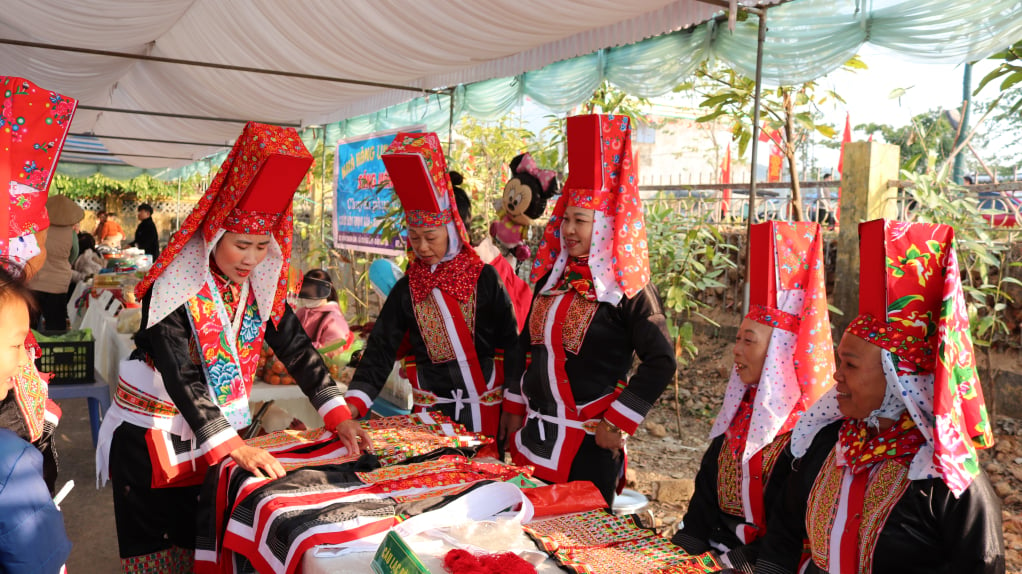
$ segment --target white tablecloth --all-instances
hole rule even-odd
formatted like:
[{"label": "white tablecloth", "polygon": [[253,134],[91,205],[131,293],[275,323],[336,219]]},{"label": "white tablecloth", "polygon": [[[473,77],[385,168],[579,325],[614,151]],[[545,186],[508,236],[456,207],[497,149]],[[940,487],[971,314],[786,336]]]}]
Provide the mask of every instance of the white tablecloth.
[{"label": "white tablecloth", "polygon": [[323,419],[316,410],[298,385],[272,385],[260,380],[256,379],[253,384],[249,399],[253,407],[253,416],[258,406],[254,404],[271,400],[275,401],[274,405],[283,409],[293,417],[297,418],[310,428],[315,428],[323,426]]}]

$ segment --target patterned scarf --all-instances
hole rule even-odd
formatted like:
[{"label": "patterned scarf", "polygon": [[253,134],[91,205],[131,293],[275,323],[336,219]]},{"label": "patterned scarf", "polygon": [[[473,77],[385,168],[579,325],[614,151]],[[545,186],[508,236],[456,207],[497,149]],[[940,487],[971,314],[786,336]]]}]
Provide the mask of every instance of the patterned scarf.
[{"label": "patterned scarf", "polygon": [[238,286],[225,277],[211,260],[210,270],[213,280],[205,283],[197,294],[188,300],[189,317],[202,362],[203,369],[211,395],[234,429],[239,429],[251,423],[248,407],[248,395],[257,365],[266,323],[260,317],[258,305],[253,292],[249,291],[238,333],[234,333],[235,340],[229,340],[228,333],[233,330],[233,320],[239,304]]},{"label": "patterned scarf", "polygon": [[758,385],[749,385],[735,415],[732,420],[731,424],[725,433],[728,444],[735,458],[740,458],[743,452],[751,421]]},{"label": "patterned scarf", "polygon": [[569,257],[563,275],[553,289],[552,292],[565,292],[574,290],[585,299],[589,301],[597,301],[597,295],[589,262],[588,256],[583,257]]},{"label": "patterned scarf", "polygon": [[842,424],[839,437],[841,450],[845,463],[851,469],[853,474],[857,474],[886,459],[892,459],[907,467],[921,446],[925,443],[925,439],[908,412],[904,410],[897,422],[888,429],[869,439],[869,428],[865,420],[846,419]]},{"label": "patterned scarf", "polygon": [[438,289],[449,294],[460,302],[468,301],[475,289],[484,264],[474,251],[463,247],[455,257],[449,261],[437,264],[435,269],[430,269],[430,265],[424,263],[419,259],[414,259],[409,267],[407,274],[410,288],[414,302],[418,303],[426,299],[434,288]]}]

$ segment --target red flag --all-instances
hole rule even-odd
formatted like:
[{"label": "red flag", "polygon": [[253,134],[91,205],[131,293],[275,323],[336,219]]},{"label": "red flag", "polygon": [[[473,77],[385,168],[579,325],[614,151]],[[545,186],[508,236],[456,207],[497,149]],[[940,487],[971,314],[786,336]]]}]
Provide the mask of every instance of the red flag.
[{"label": "red flag", "polygon": [[[729,142],[726,152],[726,155],[722,162],[721,173],[721,183],[727,184],[731,183],[731,147]],[[731,189],[727,188],[723,189],[722,198],[722,216],[727,217],[730,209]]]},{"label": "red flag", "polygon": [[[843,173],[843,162],[844,158],[845,144],[851,142],[851,138],[850,113],[846,112],[846,123],[841,145],[838,169],[839,175]],[[839,223],[840,219],[840,212],[841,198],[842,192],[840,186],[838,189],[837,205],[835,209],[835,222]],[[844,179],[842,177],[838,179]]]},{"label": "red flag", "polygon": [[839,164],[837,169],[839,173],[843,173],[843,163],[845,144],[851,142],[851,136],[852,132],[850,124],[850,114],[846,111],[846,122],[840,150]]}]

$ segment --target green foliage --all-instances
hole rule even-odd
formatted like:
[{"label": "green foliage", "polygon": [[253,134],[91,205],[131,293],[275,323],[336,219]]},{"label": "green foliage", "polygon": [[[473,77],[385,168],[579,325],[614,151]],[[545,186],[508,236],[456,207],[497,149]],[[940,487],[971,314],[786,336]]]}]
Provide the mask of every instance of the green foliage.
[{"label": "green foliage", "polygon": [[72,177],[61,174],[56,174],[53,179],[52,189],[54,193],[67,196],[73,199],[92,198],[105,198],[109,197],[125,199],[136,199],[140,201],[154,201],[174,196],[178,193],[176,183],[163,182],[148,175],[143,175],[130,180],[122,181],[112,179],[99,173],[86,178]]},{"label": "green foliage", "polygon": [[693,343],[692,327],[689,320],[694,314],[714,324],[712,320],[699,312],[708,305],[698,298],[708,290],[726,288],[724,281],[727,270],[736,267],[731,255],[738,248],[725,242],[716,227],[692,215],[695,211],[686,209],[683,201],[663,195],[645,205],[651,276],[663,300],[671,334],[674,338],[679,362],[684,364],[696,356],[698,350]]},{"label": "green foliage", "polygon": [[856,127],[871,135],[881,134],[886,142],[900,146],[901,169],[917,173],[924,173],[933,171],[935,167],[947,161],[954,149],[956,133],[945,113],[940,110],[932,110],[913,117],[909,125],[898,127],[882,124],[869,123]]},{"label": "green foliage", "polygon": [[911,220],[946,224],[955,228],[955,242],[959,265],[963,273],[963,283],[974,342],[979,346],[988,347],[994,344],[1007,342],[1010,332],[1002,312],[1012,298],[1005,290],[1006,284],[1018,282],[1007,275],[1010,240],[995,236],[990,224],[983,216],[985,212],[979,208],[978,196],[951,181],[945,163],[945,168],[921,174],[906,170],[902,171],[902,178],[913,183],[908,192],[913,204],[910,214]]},{"label": "green foliage", "polygon": [[1007,97],[1009,101],[1004,116],[1009,117],[1017,117],[1022,108],[1022,67],[1022,39],[1005,50],[994,54],[988,58],[992,60],[1001,60],[999,66],[986,75],[981,81],[974,93],[979,94],[987,85],[999,80],[998,88],[1000,92],[1000,97]]}]

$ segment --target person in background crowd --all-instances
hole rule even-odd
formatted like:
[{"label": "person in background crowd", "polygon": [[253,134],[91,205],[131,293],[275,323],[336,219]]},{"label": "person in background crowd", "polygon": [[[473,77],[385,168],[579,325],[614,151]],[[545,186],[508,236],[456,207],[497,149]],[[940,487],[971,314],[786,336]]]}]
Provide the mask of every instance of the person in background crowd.
[{"label": "person in background crowd", "polygon": [[46,204],[50,222],[46,243],[47,259],[39,272],[27,283],[39,305],[42,320],[38,327],[50,331],[63,331],[67,329],[67,293],[72,280],[72,254],[77,244],[77,236],[74,229],[84,217],[84,211],[72,200],[65,196],[55,195],[49,197]]},{"label": "person in background crowd", "polygon": [[[62,514],[53,501],[43,476],[43,457],[37,449],[9,429],[0,429],[0,571],[7,573],[36,573],[55,574],[61,570],[70,553],[71,545],[65,530]],[[34,302],[31,294],[24,284],[17,265],[0,258],[0,400],[6,399],[17,383],[19,372],[31,367],[31,359],[24,345],[29,332],[29,314]]]},{"label": "person in background crowd", "polygon": [[[514,463],[534,466],[537,478],[557,483],[575,480],[593,481],[611,507],[619,479],[623,478],[625,437],[634,433],[676,372],[675,348],[668,334],[661,300],[650,279],[646,231],[631,149],[630,123],[628,116],[590,115],[567,118],[567,140],[570,175],[540,243],[532,274],[537,289],[520,345],[521,361],[528,350],[532,358],[523,378],[508,380],[498,442],[509,441]],[[639,358],[638,366],[629,378],[634,354]]]},{"label": "person in background crowd", "polygon": [[121,242],[124,238],[123,228],[116,220],[116,216],[111,212],[101,211],[96,214],[99,222],[93,235],[96,241],[101,245],[116,249],[120,247]]},{"label": "person in background crowd", "polygon": [[194,555],[198,491],[208,468],[227,457],[254,476],[275,479],[285,475],[281,463],[266,450],[245,444],[239,433],[252,423],[248,397],[264,338],[323,418],[325,428],[336,432],[349,453],[371,447],[369,436],[351,417],[341,392],[285,299],[293,233],[291,207],[293,195],[313,160],[294,129],[249,122],[208,189],[135,291],[142,304],[142,327],[135,336],[136,349],[129,360],[122,362],[115,400],[103,419],[96,456],[97,472],[101,481],[111,480],[122,571],[158,574],[190,571]]},{"label": "person in background crowd", "polygon": [[787,448],[794,425],[808,408],[833,384],[834,356],[826,294],[822,235],[818,224],[771,222],[754,225],[750,230],[751,253],[749,259],[750,310],[740,325],[733,352],[734,365],[721,408],[710,434],[711,443],[703,458],[695,482],[695,489],[681,528],[671,540],[693,556],[712,550],[721,552],[720,560],[727,566],[751,574],[774,506],[783,496],[787,477],[791,470],[791,456]]},{"label": "person in background crowd", "polygon": [[153,209],[151,205],[147,203],[143,203],[138,206],[137,215],[139,222],[138,226],[136,227],[134,239],[130,244],[130,246],[139,248],[152,257],[154,262],[158,256],[160,249],[158,231],[152,219]]},{"label": "person in background crowd", "polygon": [[319,349],[340,341],[348,342],[353,336],[339,305],[337,292],[327,271],[323,269],[312,269],[305,274],[298,298],[298,306],[296,313],[306,332],[312,340],[315,347]]},{"label": "person in background crowd", "polygon": [[[497,434],[504,382],[521,375],[516,349],[518,336],[513,308],[497,272],[479,258],[470,243],[464,224],[458,212],[452,185],[438,137],[432,133],[399,133],[382,157],[396,194],[404,208],[411,259],[406,275],[398,280],[384,303],[345,396],[356,418],[366,415],[393,369],[395,359],[404,358],[405,371],[413,389],[414,410],[438,410],[473,431],[493,436]],[[408,355],[399,358],[399,349],[408,349]]]},{"label": "person in background crowd", "polygon": [[[977,450],[992,446],[993,436],[976,370],[968,316],[953,240],[953,229],[947,225],[876,220],[860,224],[860,281],[859,314],[841,337],[835,386],[803,414],[792,433],[791,450],[796,459],[781,507],[772,515],[756,566],[756,573],[807,572],[938,574],[1000,574],[1006,571],[1000,501],[981,467]],[[800,571],[806,540],[810,563]]]},{"label": "person in background crowd", "polygon": [[72,277],[74,282],[79,282],[87,280],[100,271],[105,267],[105,261],[96,249],[96,243],[92,235],[81,231],[78,235],[79,254],[72,266]]}]

